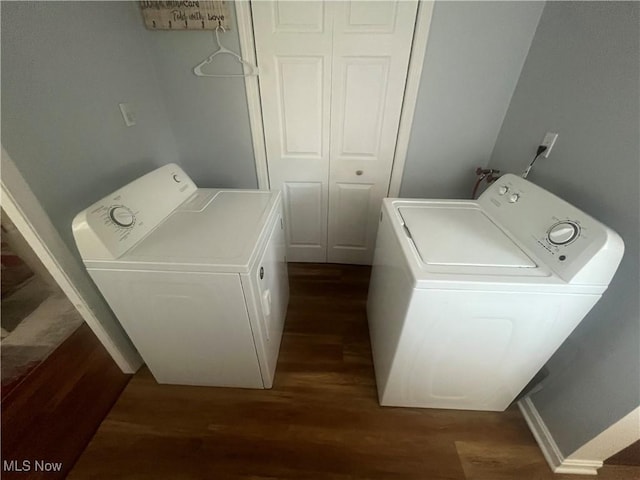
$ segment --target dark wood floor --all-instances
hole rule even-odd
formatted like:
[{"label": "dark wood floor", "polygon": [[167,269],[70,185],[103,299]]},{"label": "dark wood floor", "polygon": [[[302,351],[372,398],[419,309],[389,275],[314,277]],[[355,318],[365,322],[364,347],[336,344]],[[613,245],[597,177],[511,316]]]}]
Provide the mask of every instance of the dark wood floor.
[{"label": "dark wood floor", "polygon": [[[1,479],[44,479],[51,480],[65,477],[130,379],[130,375],[124,375],[89,328],[84,323],[57,349],[2,400],[2,454]],[[58,472],[35,471],[35,460],[61,464]],[[28,461],[30,470],[24,473],[11,472],[7,462],[16,461],[22,469],[27,470],[23,461]]]},{"label": "dark wood floor", "polygon": [[[133,378],[70,474],[71,479],[370,479],[579,480],[593,477],[553,475],[516,407],[500,413],[379,407],[377,401],[365,310],[369,271],[368,267],[291,264],[290,269],[291,299],[274,387],[268,391],[158,385],[145,368]],[[640,478],[640,470],[627,467],[605,466],[598,477],[603,480]]]},{"label": "dark wood floor", "polygon": [[[619,465],[640,466],[640,439],[621,451],[611,457],[607,459],[605,463],[611,465]],[[638,477],[640,480],[640,473]]]}]

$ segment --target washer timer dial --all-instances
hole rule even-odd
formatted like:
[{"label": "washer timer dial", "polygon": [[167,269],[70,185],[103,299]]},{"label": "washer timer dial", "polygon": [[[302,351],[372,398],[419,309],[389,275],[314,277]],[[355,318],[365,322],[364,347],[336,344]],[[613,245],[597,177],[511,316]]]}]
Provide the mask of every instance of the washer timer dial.
[{"label": "washer timer dial", "polygon": [[128,208],[121,205],[110,207],[109,213],[109,217],[113,223],[120,227],[127,228],[132,227],[135,222],[135,217],[133,212]]},{"label": "washer timer dial", "polygon": [[562,221],[550,226],[552,227],[548,230],[547,237],[549,242],[554,245],[567,245],[577,238],[580,232],[580,228],[575,222],[569,221]]}]

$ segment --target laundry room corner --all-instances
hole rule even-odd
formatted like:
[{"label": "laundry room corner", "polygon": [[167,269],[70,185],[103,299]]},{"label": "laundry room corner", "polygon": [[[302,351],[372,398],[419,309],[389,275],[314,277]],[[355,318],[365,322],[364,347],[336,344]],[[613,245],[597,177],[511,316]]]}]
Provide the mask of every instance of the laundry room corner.
[{"label": "laundry room corner", "polygon": [[[634,2],[595,3],[567,3],[547,2],[488,166],[504,171],[522,172],[546,132],[558,132],[558,142],[548,159],[539,159],[529,178],[605,221],[624,238],[627,251],[608,291],[547,365],[550,374],[530,396],[530,405],[535,408],[562,456],[570,458],[574,452],[640,406],[640,376],[639,235],[640,117],[638,102],[629,100],[639,98],[640,44],[637,33],[640,20],[640,5]],[[606,447],[595,460],[601,462],[626,445],[605,440]],[[636,424],[636,440],[640,439],[640,433]]]},{"label": "laundry room corner", "polygon": [[485,167],[489,162],[490,156],[519,77],[545,4],[541,2],[444,2],[435,3],[411,132],[399,196],[406,198],[468,198],[470,191],[469,184],[470,174],[478,166]]}]

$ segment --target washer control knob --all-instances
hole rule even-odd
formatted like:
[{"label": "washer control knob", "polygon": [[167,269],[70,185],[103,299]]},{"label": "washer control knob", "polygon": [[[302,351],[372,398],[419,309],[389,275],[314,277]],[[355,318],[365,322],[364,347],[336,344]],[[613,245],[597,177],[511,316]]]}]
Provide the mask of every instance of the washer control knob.
[{"label": "washer control knob", "polygon": [[174,174],[172,178],[173,178],[173,179],[176,183],[180,183],[182,181],[181,177],[177,174]]},{"label": "washer control knob", "polygon": [[503,185],[499,187],[498,191],[499,195],[504,195],[509,191],[509,187],[505,185]]},{"label": "washer control knob", "polygon": [[135,219],[133,212],[129,208],[122,206],[115,206],[110,209],[109,214],[110,219],[118,226],[127,228],[133,226]]},{"label": "washer control knob", "polygon": [[519,200],[520,196],[519,194],[515,193],[509,197],[509,202],[511,203],[515,203]]},{"label": "washer control knob", "polygon": [[573,222],[569,221],[563,221],[555,224],[550,228],[547,235],[549,242],[555,245],[565,245],[570,243],[578,237],[579,233],[579,226]]}]

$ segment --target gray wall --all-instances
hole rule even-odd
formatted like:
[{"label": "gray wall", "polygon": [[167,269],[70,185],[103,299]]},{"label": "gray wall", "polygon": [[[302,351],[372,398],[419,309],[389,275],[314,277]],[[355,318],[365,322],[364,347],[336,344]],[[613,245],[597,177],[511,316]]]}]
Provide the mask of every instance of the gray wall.
[{"label": "gray wall", "polygon": [[559,132],[559,137],[549,159],[537,161],[529,179],[564,198],[616,230],[625,240],[626,252],[621,265],[608,291],[548,364],[551,373],[540,392],[531,396],[534,403],[563,453],[568,455],[640,404],[639,218],[640,142],[640,64],[640,4],[617,2],[549,2],[545,9],[495,147],[490,166],[519,174],[527,165],[546,131]]},{"label": "gray wall", "polygon": [[[141,25],[140,14],[130,2],[3,2],[1,8],[2,80],[2,143],[71,250],[76,251],[71,232],[71,222],[76,213],[117,188],[156,167],[177,160],[178,154],[174,137],[148,49],[146,32]],[[117,105],[122,102],[134,103],[137,111],[137,125],[126,128]]]},{"label": "gray wall", "polygon": [[[75,248],[70,224],[76,213],[115,189],[156,167],[176,160],[178,153],[146,43],[145,30],[140,28],[139,14],[130,2],[1,2],[2,92],[2,143],[69,250],[62,249],[50,232],[50,226],[38,213],[30,220],[54,242],[49,247],[110,338],[133,368],[139,360],[122,329],[86,273]],[[137,126],[125,127],[117,104],[122,102],[133,102],[137,111]]]},{"label": "gray wall", "polygon": [[[191,69],[217,49],[212,31],[146,31],[157,75],[178,147],[181,165],[200,187],[258,188],[244,82],[243,78],[210,78],[196,77]],[[242,73],[240,65],[234,58],[229,56],[217,58],[205,71],[209,73]],[[220,41],[225,47],[240,53],[238,33],[234,18],[231,18],[231,31],[220,34]],[[233,2],[227,2],[233,17],[234,9]]]},{"label": "gray wall", "polygon": [[454,198],[469,198],[475,178],[474,171],[477,166],[486,166],[502,123],[542,11],[545,2],[436,2],[434,10],[401,190],[401,197]]}]

